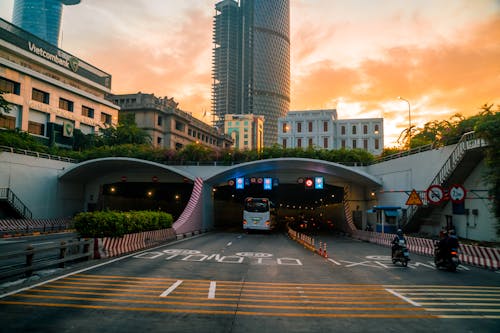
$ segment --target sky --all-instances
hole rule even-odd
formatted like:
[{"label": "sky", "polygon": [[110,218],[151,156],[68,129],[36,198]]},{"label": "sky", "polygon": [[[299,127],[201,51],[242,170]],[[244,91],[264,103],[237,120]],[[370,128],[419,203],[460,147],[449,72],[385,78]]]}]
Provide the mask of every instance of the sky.
[{"label": "sky", "polygon": [[[457,113],[467,116],[476,115],[484,103],[500,105],[500,0],[290,0],[291,74],[291,110],[337,109],[338,119],[367,118],[384,118],[385,148],[398,146],[397,138],[409,124],[409,110],[412,126],[422,127],[429,121],[449,119]],[[217,0],[82,0],[79,5],[65,7],[63,11],[61,48],[112,75],[112,92],[118,94],[143,92],[152,93],[159,97],[173,97],[179,104],[179,108],[207,122],[211,119],[202,115],[211,108],[212,23]],[[14,0],[0,0],[0,17],[11,22]],[[409,101],[400,100],[398,95]]]}]

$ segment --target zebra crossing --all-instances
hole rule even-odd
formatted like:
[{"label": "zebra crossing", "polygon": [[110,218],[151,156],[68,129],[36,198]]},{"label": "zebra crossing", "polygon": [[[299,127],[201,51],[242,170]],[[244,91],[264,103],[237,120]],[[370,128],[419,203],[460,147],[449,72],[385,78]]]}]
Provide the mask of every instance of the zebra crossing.
[{"label": "zebra crossing", "polygon": [[167,278],[77,274],[13,294],[0,300],[0,305],[9,305],[108,310],[167,313],[283,317],[350,318],[406,318],[410,319],[423,318],[489,318],[500,319],[500,287],[440,286],[399,286],[360,284],[310,284],[237,281],[187,280]]},{"label": "zebra crossing", "polygon": [[479,319],[483,318],[494,319],[500,319],[500,287],[472,286],[437,286],[433,285],[423,286],[392,286],[391,289],[396,294],[417,306],[422,308],[440,318],[461,319]]}]

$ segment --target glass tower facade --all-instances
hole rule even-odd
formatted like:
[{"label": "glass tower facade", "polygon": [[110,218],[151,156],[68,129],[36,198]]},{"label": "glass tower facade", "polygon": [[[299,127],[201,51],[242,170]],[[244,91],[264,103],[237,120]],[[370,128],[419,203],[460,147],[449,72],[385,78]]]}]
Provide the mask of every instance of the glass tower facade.
[{"label": "glass tower facade", "polygon": [[62,11],[62,5],[74,5],[80,3],[80,0],[16,0],[14,4],[13,17],[13,24],[56,46],[59,46],[59,36]]},{"label": "glass tower facade", "polygon": [[278,134],[277,128],[278,118],[285,116],[289,109],[290,99],[290,22],[289,0],[241,0],[239,4],[233,0],[223,0],[216,5],[216,14],[214,20],[214,42],[213,65],[212,110],[216,117],[216,126],[223,126],[225,114],[251,114],[264,116],[264,146],[270,146],[276,143]]}]

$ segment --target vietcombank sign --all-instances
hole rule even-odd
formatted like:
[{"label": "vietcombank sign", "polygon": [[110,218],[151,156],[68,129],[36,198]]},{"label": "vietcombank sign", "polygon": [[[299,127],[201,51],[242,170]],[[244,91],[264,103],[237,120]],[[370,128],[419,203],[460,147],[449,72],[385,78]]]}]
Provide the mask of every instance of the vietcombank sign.
[{"label": "vietcombank sign", "polygon": [[29,50],[34,53],[50,61],[67,68],[72,70],[73,72],[77,72],[78,68],[78,59],[74,57],[69,56],[69,55],[59,51],[57,55],[49,52],[41,47],[37,47],[35,43],[28,41]]},{"label": "vietcombank sign", "polygon": [[[42,39],[0,18],[0,44],[5,47],[9,48],[9,44],[28,52],[36,56],[46,60],[63,68],[70,70],[78,75],[106,88],[111,88],[111,76],[99,69],[45,41]],[[12,48],[12,52],[16,52],[16,48]]]}]

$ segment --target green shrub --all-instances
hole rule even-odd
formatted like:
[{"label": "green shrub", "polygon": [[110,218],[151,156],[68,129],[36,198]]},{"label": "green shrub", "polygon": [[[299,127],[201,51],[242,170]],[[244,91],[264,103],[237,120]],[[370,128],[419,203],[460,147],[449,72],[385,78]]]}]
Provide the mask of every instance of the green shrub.
[{"label": "green shrub", "polygon": [[121,237],[126,234],[136,233],[146,231],[170,228],[173,222],[172,215],[164,212],[146,211],[131,211],[127,212],[107,211],[97,211],[95,212],[83,212],[76,215],[74,219],[75,224],[75,228],[82,237]]}]

